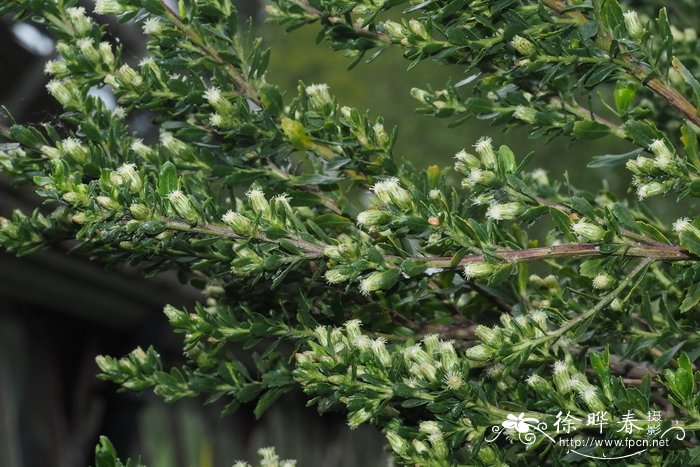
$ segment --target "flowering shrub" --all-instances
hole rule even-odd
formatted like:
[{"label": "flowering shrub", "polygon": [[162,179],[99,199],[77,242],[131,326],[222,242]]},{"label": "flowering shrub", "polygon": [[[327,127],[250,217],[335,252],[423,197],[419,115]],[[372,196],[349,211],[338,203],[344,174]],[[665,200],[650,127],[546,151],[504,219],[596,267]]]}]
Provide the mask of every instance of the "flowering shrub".
[{"label": "flowering shrub", "polygon": [[[6,250],[24,255],[63,240],[76,239],[78,248],[108,264],[139,264],[147,275],[174,268],[182,279],[201,289],[206,299],[191,310],[164,307],[172,327],[183,336],[184,366],[169,369],[154,348],[135,350],[124,358],[98,357],[102,377],[135,392],[150,389],[167,401],[202,395],[227,401],[226,414],[251,401],[258,416],[285,392],[301,387],[320,411],[344,410],[351,429],[367,422],[382,430],[397,463],[422,465],[558,463],[639,455],[652,464],[679,465],[697,456],[700,396],[697,384],[700,220],[691,214],[667,226],[646,202],[651,197],[696,198],[700,193],[698,53],[695,30],[671,27],[667,11],[650,0],[624,8],[615,0],[432,0],[276,0],[267,8],[271,20],[290,28],[318,24],[321,38],[358,61],[398,46],[412,65],[424,60],[465,67],[472,75],[438,90],[413,89],[421,112],[459,124],[472,117],[529,129],[531,138],[620,138],[636,148],[625,154],[592,157],[591,169],[625,166],[633,174],[629,197],[618,197],[604,186],[593,194],[530,166],[528,157],[485,137],[465,144],[451,167],[418,170],[391,154],[397,134],[358,109],[340,105],[324,84],[301,85],[291,97],[264,78],[270,52],[238,30],[238,18],[229,0],[180,1],[178,12],[160,0],[98,0],[93,13],[142,24],[151,56],[134,68],[88,13],[73,0],[4,0],[0,12],[43,22],[56,39],[60,60],[47,62],[48,90],[64,108],[62,127],[15,125],[1,129],[0,167],[19,184],[33,184],[52,210],[13,214],[0,225],[0,241]],[[160,131],[158,141],[145,141],[128,127],[130,114],[147,110]],[[93,86],[108,86],[120,105],[113,110],[87,92]],[[253,369],[232,356],[237,348],[252,354]],[[388,21],[386,12],[404,7],[402,21]]]}]

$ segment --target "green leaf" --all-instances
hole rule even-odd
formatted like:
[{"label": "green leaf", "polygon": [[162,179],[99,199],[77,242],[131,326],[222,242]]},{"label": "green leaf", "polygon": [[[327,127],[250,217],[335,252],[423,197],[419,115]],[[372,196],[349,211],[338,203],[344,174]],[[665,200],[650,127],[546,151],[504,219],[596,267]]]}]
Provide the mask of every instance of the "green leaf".
[{"label": "green leaf", "polygon": [[636,157],[644,150],[640,148],[627,153],[614,155],[608,154],[593,157],[591,162],[587,164],[587,167],[592,168],[603,168],[619,166],[625,164],[627,161]]},{"label": "green leaf", "polygon": [[590,139],[597,139],[611,134],[611,130],[608,126],[592,120],[581,120],[574,123],[573,135],[579,138]]},{"label": "green leaf", "polygon": [[695,255],[700,256],[700,239],[691,231],[684,230],[679,234],[680,242],[681,246],[686,249],[690,252]]},{"label": "green leaf", "polygon": [[696,106],[700,105],[700,84],[694,76],[680,61],[677,57],[673,57],[672,61],[672,65],[676,70],[683,78],[686,83],[690,86],[693,91],[695,98],[695,102]]},{"label": "green leaf", "polygon": [[573,196],[570,200],[571,207],[577,212],[590,219],[594,219],[597,217],[595,213],[593,208],[587,200],[581,197]]},{"label": "green leaf", "polygon": [[610,364],[609,347],[606,347],[605,351],[600,353],[591,353],[590,360],[593,367],[604,389],[610,386],[611,373],[610,370]]},{"label": "green leaf", "polygon": [[700,283],[694,284],[686,295],[679,309],[681,313],[685,313],[691,309],[700,302]]},{"label": "green leaf", "polygon": [[427,268],[426,261],[420,261],[409,259],[405,259],[401,264],[401,271],[407,275],[411,277],[419,275],[423,273]]},{"label": "green leaf", "polygon": [[168,160],[162,167],[159,173],[158,180],[158,192],[163,197],[167,197],[168,194],[178,189],[177,171],[175,165]]},{"label": "green leaf", "polygon": [[619,220],[625,227],[634,231],[637,231],[637,225],[629,209],[623,205],[619,203],[615,203],[611,209],[613,216]]},{"label": "green leaf", "polygon": [[254,410],[255,419],[259,419],[266,410],[282,395],[286,392],[286,388],[272,388],[267,391],[262,395],[258,401]]},{"label": "green leaf", "polygon": [[630,82],[623,82],[618,83],[614,91],[614,99],[617,110],[619,114],[624,114],[636,97],[636,85]]}]

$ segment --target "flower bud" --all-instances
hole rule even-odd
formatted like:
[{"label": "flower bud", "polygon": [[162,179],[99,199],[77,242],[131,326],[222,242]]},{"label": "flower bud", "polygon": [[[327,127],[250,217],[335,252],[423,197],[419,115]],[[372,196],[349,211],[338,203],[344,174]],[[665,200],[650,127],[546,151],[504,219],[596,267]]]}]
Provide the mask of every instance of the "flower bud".
[{"label": "flower bud", "polygon": [[387,270],[385,271],[374,271],[363,278],[359,286],[360,292],[364,295],[369,295],[371,292],[387,288],[393,286],[396,281],[396,270]]},{"label": "flower bud", "polygon": [[399,434],[391,430],[387,430],[385,435],[388,442],[393,452],[400,456],[404,455],[406,453],[410,446],[407,440],[399,435]]},{"label": "flower bud", "polygon": [[566,393],[570,392],[571,388],[569,383],[570,377],[568,366],[566,362],[562,360],[557,360],[553,366],[553,379],[556,387],[559,392]]},{"label": "flower bud", "polygon": [[265,197],[264,193],[261,189],[257,188],[253,188],[246,193],[246,194],[253,210],[257,214],[262,214],[265,218],[269,217],[270,211],[270,205],[268,201]]},{"label": "flower bud", "polygon": [[654,160],[643,156],[636,157],[638,158],[628,160],[626,163],[626,168],[636,175],[645,174],[651,173],[655,166]]},{"label": "flower bud", "polygon": [[479,185],[484,186],[489,186],[490,184],[496,177],[495,173],[489,170],[484,170],[476,168],[470,171],[467,179],[462,182],[462,185],[469,188]]},{"label": "flower bud", "polygon": [[117,71],[116,76],[119,80],[119,84],[124,85],[128,87],[135,88],[139,88],[143,85],[143,80],[139,73],[127,64],[123,64]]},{"label": "flower bud", "polygon": [[74,138],[70,137],[63,140],[61,144],[63,152],[67,155],[71,157],[75,162],[79,163],[83,163],[87,161],[89,154],[87,149],[81,142]]},{"label": "flower bud", "polygon": [[121,176],[124,182],[129,184],[130,188],[134,191],[139,191],[143,188],[143,183],[141,178],[135,168],[135,164],[124,164],[117,169],[117,173]]},{"label": "flower bud", "polygon": [[236,234],[247,236],[251,236],[255,234],[255,229],[253,223],[246,217],[239,213],[229,210],[222,217],[222,221],[232,229]]},{"label": "flower bud", "polygon": [[666,186],[660,182],[652,181],[645,184],[641,184],[637,189],[637,194],[639,199],[642,200],[646,198],[660,195],[666,192],[667,190]]},{"label": "flower bud", "polygon": [[131,214],[134,219],[141,220],[145,220],[149,218],[151,214],[150,209],[146,205],[139,203],[132,203],[129,208]]},{"label": "flower bud", "polygon": [[385,21],[383,24],[383,30],[391,39],[395,41],[399,41],[407,36],[406,29],[402,25],[393,21]]},{"label": "flower bud", "polygon": [[349,414],[348,420],[348,424],[351,429],[355,429],[360,425],[368,421],[371,417],[371,413],[362,407],[361,409],[356,411]]},{"label": "flower bud", "polygon": [[305,90],[308,97],[311,107],[317,110],[323,109],[326,104],[330,104],[332,101],[329,91],[328,85],[324,84],[313,84],[306,87]]},{"label": "flower bud", "polygon": [[386,145],[389,141],[389,137],[382,123],[377,123],[373,125],[374,139],[378,146],[382,147]]},{"label": "flower bud", "polygon": [[374,185],[373,185],[371,189],[380,201],[385,204],[393,204],[402,209],[409,209],[412,205],[412,196],[407,190],[400,186],[398,178],[392,176],[392,178],[378,182]]},{"label": "flower bud", "polygon": [[63,60],[50,60],[45,63],[44,69],[44,73],[48,75],[58,75],[62,76],[68,73],[68,68],[67,63]]},{"label": "flower bud", "polygon": [[45,145],[43,145],[39,148],[40,152],[50,159],[55,160],[53,159],[58,159],[61,157],[62,153],[60,149],[53,147]]},{"label": "flower bud", "polygon": [[85,13],[85,9],[82,7],[72,7],[65,10],[67,14],[71,24],[77,36],[81,36],[87,33],[90,29],[92,25],[91,21],[87,17]]},{"label": "flower bud", "polygon": [[385,345],[386,343],[386,339],[382,337],[378,337],[372,340],[371,346],[371,350],[381,364],[388,368],[391,364],[391,357]]},{"label": "flower bud", "polygon": [[482,361],[486,360],[490,357],[493,352],[493,350],[483,345],[478,345],[468,348],[466,354],[467,358],[473,360]]},{"label": "flower bud", "polygon": [[615,285],[615,281],[614,277],[606,273],[602,273],[595,276],[592,281],[593,288],[598,289],[607,289],[611,288]]},{"label": "flower bud", "polygon": [[492,143],[492,139],[488,137],[482,137],[474,144],[474,148],[481,158],[481,160],[485,166],[491,168],[495,167],[497,162],[496,155],[493,149]]},{"label": "flower bud", "polygon": [[192,205],[188,197],[180,190],[175,190],[168,194],[168,199],[178,215],[190,223],[195,223],[199,220],[199,215]]},{"label": "flower bud", "polygon": [[144,22],[142,28],[144,34],[150,36],[157,36],[163,31],[164,27],[164,23],[159,20],[158,18],[154,17],[148,17]]},{"label": "flower bud", "polygon": [[425,39],[429,38],[428,32],[423,24],[419,21],[415,19],[410,19],[408,25],[409,28],[412,33],[421,37]]},{"label": "flower bud", "polygon": [[478,261],[465,264],[463,271],[464,276],[468,279],[473,279],[486,277],[492,274],[495,269],[494,265],[485,261]]},{"label": "flower bud", "polygon": [[494,203],[490,205],[486,212],[486,216],[494,220],[511,220],[516,218],[518,214],[522,209],[523,206],[517,202],[510,202],[506,203]]},{"label": "flower bud", "polygon": [[413,87],[410,91],[411,96],[417,100],[422,103],[429,103],[428,99],[431,95],[428,92],[418,88]]},{"label": "flower bud", "polygon": [[604,239],[606,233],[604,229],[597,225],[586,221],[582,219],[577,222],[573,224],[572,229],[574,233],[578,235],[586,238],[593,241],[600,241]]},{"label": "flower bud", "polygon": [[537,112],[535,108],[527,107],[522,105],[518,105],[514,111],[513,116],[517,119],[525,122],[529,124],[533,124],[536,122]]},{"label": "flower bud", "polygon": [[[466,152],[467,151],[463,149],[454,155],[455,160],[456,159],[457,163],[463,164],[463,167],[467,169],[473,169],[479,167],[480,163],[479,159],[473,155]],[[455,169],[457,170],[457,164],[455,164]],[[458,171],[462,172],[462,170],[458,170]]]},{"label": "flower bud", "polygon": [[116,210],[120,208],[120,204],[118,202],[107,196],[97,196],[96,199],[97,203],[104,209],[108,211],[112,211]]},{"label": "flower bud", "polygon": [[644,33],[644,29],[640,21],[640,19],[636,11],[626,11],[623,15],[626,28],[631,37],[635,39],[639,39]]},{"label": "flower bud", "polygon": [[99,15],[119,15],[126,12],[128,10],[120,4],[117,0],[97,0],[94,8],[94,12]]},{"label": "flower bud", "polygon": [[357,222],[359,226],[363,226],[368,227],[370,231],[376,230],[376,228],[383,226],[391,220],[391,216],[387,213],[383,211],[375,209],[371,209],[366,211],[360,212],[357,217]]},{"label": "flower bud", "polygon": [[648,149],[652,152],[659,157],[664,157],[669,159],[673,159],[674,155],[663,140],[659,139],[653,140]]},{"label": "flower bud", "polygon": [[515,35],[511,41],[510,44],[518,53],[524,56],[529,56],[533,54],[535,49],[531,41],[525,38],[518,35]]},{"label": "flower bud", "polygon": [[492,328],[488,326],[482,325],[478,325],[475,329],[475,334],[479,339],[483,343],[492,345],[497,346],[500,341],[501,341],[500,332],[497,328]]},{"label": "flower bud", "polygon": [[75,224],[83,225],[87,223],[88,222],[88,218],[86,214],[83,212],[79,212],[81,213],[74,214],[71,218],[72,222],[77,223]]},{"label": "flower bud", "polygon": [[86,38],[82,38],[76,41],[76,45],[80,51],[88,60],[94,64],[97,64],[101,62],[101,58],[99,53],[95,46],[94,39],[87,37]]},{"label": "flower bud", "polygon": [[554,390],[551,384],[546,380],[542,377],[536,374],[531,374],[526,380],[527,385],[531,387],[533,390],[539,394],[551,394]]},{"label": "flower bud", "polygon": [[46,86],[48,91],[63,107],[70,108],[80,107],[81,102],[81,95],[77,86],[73,81],[65,80],[60,81],[55,79],[50,81]]}]

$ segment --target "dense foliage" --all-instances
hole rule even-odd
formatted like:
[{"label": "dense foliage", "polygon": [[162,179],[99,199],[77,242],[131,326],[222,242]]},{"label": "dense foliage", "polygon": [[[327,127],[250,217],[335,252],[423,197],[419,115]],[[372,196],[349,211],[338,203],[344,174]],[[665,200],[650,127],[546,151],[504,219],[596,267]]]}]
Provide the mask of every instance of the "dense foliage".
[{"label": "dense foliage", "polygon": [[[620,137],[635,148],[629,153],[591,157],[591,170],[626,165],[633,177],[629,197],[619,199],[602,184],[599,193],[582,192],[570,179],[552,180],[545,171],[528,166],[529,157],[486,137],[466,143],[452,167],[417,170],[391,153],[397,135],[378,118],[338,103],[325,84],[301,84],[292,97],[264,79],[270,52],[243,31],[229,0],[180,0],[178,12],[159,0],[98,0],[94,13],[142,23],[151,57],[130,66],[103,28],[73,0],[4,0],[0,12],[43,23],[56,38],[60,59],[47,62],[48,90],[63,107],[62,123],[1,128],[0,167],[19,184],[35,184],[47,208],[1,220],[0,241],[6,250],[25,255],[57,242],[75,240],[75,247],[105,263],[139,265],[147,276],[175,268],[182,280],[202,289],[206,299],[192,310],[164,307],[170,323],[184,338],[185,365],[170,369],[153,348],[135,350],[125,358],[98,357],[102,377],[133,391],[152,390],[167,401],[203,395],[210,401],[225,398],[227,414],[252,401],[258,416],[283,393],[301,387],[320,411],[345,410],[350,428],[369,422],[383,431],[397,463],[422,465],[564,463],[582,459],[550,440],[563,437],[626,439],[658,438],[675,428],[685,432],[666,447],[644,449],[644,461],[676,465],[693,460],[700,422],[700,395],[697,386],[700,219],[690,215],[670,225],[658,219],[647,199],[666,195],[688,203],[700,194],[698,50],[695,30],[687,29],[692,1],[673,2],[679,27],[671,26],[667,10],[651,0],[620,6],[616,0],[428,0],[276,0],[268,8],[270,19],[291,29],[310,24],[320,25],[319,38],[356,59],[372,60],[387,47],[401,47],[411,66],[423,60],[462,66],[470,77],[439,89],[413,89],[420,112],[460,124],[474,117],[508,127],[527,126],[533,139]],[[156,142],[130,129],[130,115],[147,110],[160,133]],[[603,413],[611,429],[580,423],[565,432],[550,422],[564,414],[585,421]],[[588,448],[578,450],[588,456],[622,457],[632,452],[628,447]],[[87,91],[106,85],[119,101],[113,110]],[[635,430],[618,430],[620,421],[633,419]],[[397,8],[404,9],[401,22],[386,19]],[[585,157],[574,146],[561,157]],[[493,439],[502,426],[510,439]],[[114,452],[105,440],[98,452]]]}]

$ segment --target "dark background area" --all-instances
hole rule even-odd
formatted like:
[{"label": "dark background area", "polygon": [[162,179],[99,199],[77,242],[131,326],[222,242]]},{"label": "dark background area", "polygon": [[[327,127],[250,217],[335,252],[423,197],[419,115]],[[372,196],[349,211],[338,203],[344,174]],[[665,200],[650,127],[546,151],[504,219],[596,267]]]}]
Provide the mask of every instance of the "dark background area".
[{"label": "dark background area", "polygon": [[[237,459],[255,460],[256,449],[273,444],[283,458],[297,458],[300,466],[367,466],[388,464],[381,435],[368,427],[352,431],[347,428],[343,414],[317,415],[315,408],[305,408],[305,397],[299,393],[286,396],[256,422],[250,406],[227,418],[219,417],[221,406],[202,407],[201,400],[184,401],[168,407],[151,394],[117,393],[116,386],[96,380],[95,355],[124,355],[137,346],[155,345],[168,364],[177,364],[181,350],[178,336],[173,335],[161,310],[166,303],[184,307],[200,298],[199,292],[180,284],[174,276],[164,274],[147,281],[135,270],[107,271],[79,253],[69,253],[70,243],[20,259],[0,253],[0,467],[89,466],[99,433],[109,436],[122,455],[141,455],[149,467],[229,466]],[[387,52],[371,65],[361,64],[353,71],[345,71],[351,60],[323,45],[314,46],[315,27],[286,34],[280,27],[263,24],[261,3],[249,0],[241,2],[242,16],[254,18],[256,30],[273,50],[268,80],[293,93],[299,81],[328,83],[341,102],[385,117],[386,127],[399,126],[398,156],[411,160],[418,168],[451,164],[452,155],[484,134],[492,136],[495,144],[511,144],[520,158],[533,149],[537,152],[531,167],[544,167],[552,178],[561,178],[567,169],[578,186],[598,190],[602,174],[621,196],[630,177],[624,170],[602,172],[584,168],[593,155],[626,152],[630,147],[616,139],[569,143],[557,139],[551,144],[529,140],[525,130],[505,134],[485,122],[472,120],[450,131],[446,122],[417,114],[409,92],[412,87],[442,88],[447,80],[458,81],[466,77],[462,68],[437,66],[425,62],[406,73],[407,63],[396,49]],[[37,47],[46,42],[39,29],[18,29],[8,17],[0,20],[0,101],[19,122],[55,121],[60,110],[44,89],[47,79],[42,70],[52,53]],[[39,204],[30,187],[11,187],[7,179],[0,177],[0,215],[7,216],[14,207],[29,211]],[[111,23],[114,38],[124,45],[126,58],[135,65],[146,53],[139,25]],[[667,200],[655,202],[670,220],[683,213],[684,207]],[[149,124],[145,121],[133,121],[134,126]],[[93,6],[85,1],[88,12]]]}]

